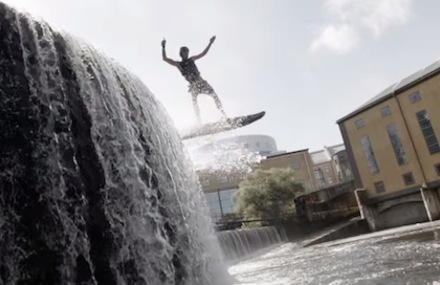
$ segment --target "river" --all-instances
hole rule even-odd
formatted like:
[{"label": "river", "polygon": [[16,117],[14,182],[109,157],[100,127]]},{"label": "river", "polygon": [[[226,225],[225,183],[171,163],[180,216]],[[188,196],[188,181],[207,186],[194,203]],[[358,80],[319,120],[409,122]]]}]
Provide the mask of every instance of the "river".
[{"label": "river", "polygon": [[434,222],[401,227],[338,241],[303,248],[300,242],[292,243],[286,243],[229,266],[229,272],[235,279],[237,284],[273,285],[296,284],[330,284],[335,285],[366,284],[409,285],[440,284],[440,222]]}]

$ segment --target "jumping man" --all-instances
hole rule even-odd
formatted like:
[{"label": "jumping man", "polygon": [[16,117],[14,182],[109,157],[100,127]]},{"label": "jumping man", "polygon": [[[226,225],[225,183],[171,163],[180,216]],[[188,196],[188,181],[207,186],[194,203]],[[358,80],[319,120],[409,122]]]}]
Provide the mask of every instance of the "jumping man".
[{"label": "jumping man", "polygon": [[213,98],[218,109],[222,113],[223,119],[227,117],[223,109],[223,107],[217,95],[211,85],[207,81],[202,78],[198,69],[195,63],[195,61],[205,56],[208,52],[216,38],[215,36],[210,39],[210,41],[208,45],[203,52],[197,55],[189,57],[189,49],[186,47],[180,47],[180,55],[182,59],[180,62],[167,58],[165,48],[166,42],[165,38],[161,43],[162,47],[162,57],[164,61],[178,68],[183,76],[189,83],[189,91],[192,96],[192,100],[198,124],[202,123],[201,122],[200,113],[200,109],[198,103],[197,96],[200,94],[205,94],[210,96]]}]

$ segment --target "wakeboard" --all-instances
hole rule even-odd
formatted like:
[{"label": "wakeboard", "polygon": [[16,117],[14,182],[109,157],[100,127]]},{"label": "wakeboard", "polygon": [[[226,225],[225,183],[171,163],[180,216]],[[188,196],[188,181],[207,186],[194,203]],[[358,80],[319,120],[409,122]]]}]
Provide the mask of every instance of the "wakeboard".
[{"label": "wakeboard", "polygon": [[183,140],[185,140],[197,137],[224,132],[246,126],[260,119],[265,115],[265,111],[263,111],[258,113],[230,118],[216,122],[208,123],[197,126],[192,128],[188,131],[184,132],[181,136]]}]

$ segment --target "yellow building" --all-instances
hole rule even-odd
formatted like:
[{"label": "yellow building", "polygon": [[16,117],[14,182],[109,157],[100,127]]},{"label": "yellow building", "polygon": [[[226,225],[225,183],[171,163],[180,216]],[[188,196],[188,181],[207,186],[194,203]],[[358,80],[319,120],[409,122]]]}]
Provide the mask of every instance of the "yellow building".
[{"label": "yellow building", "polygon": [[261,169],[282,168],[292,168],[295,173],[295,178],[298,183],[302,184],[306,193],[312,192],[316,190],[316,184],[313,178],[313,163],[307,148],[302,150],[296,151],[271,156],[261,161]]},{"label": "yellow building", "polygon": [[373,230],[430,220],[439,218],[440,209],[438,191],[440,184],[440,148],[438,138],[440,134],[440,62],[437,62],[389,87],[361,107],[338,121],[339,127],[346,146],[357,188],[358,201],[362,214],[368,221]]},{"label": "yellow building", "polygon": [[[235,206],[233,198],[239,187],[240,182],[246,177],[242,174],[237,174],[231,173],[227,174],[221,173],[212,173],[208,171],[199,171],[198,173],[200,182],[202,186],[213,220],[217,222],[226,219],[230,216],[233,216],[235,212]],[[261,161],[259,165],[254,166],[254,170],[258,168],[265,169],[291,167],[295,172],[295,179],[304,186],[305,193],[310,193],[316,189],[313,178],[312,161],[307,149],[296,151],[269,156]]]},{"label": "yellow building", "polygon": [[[318,200],[326,201],[335,191],[341,194],[337,187],[343,183],[351,181],[351,177],[346,175],[350,168],[346,166],[345,146],[342,144],[334,146],[326,147],[322,150],[311,153],[307,149],[272,155],[265,158],[257,165],[253,165],[253,169],[290,168],[294,170],[296,181],[304,186],[304,193],[298,193],[298,196],[306,196],[312,193],[316,193]],[[233,218],[235,211],[235,206],[233,198],[239,187],[240,182],[245,178],[245,175],[232,173],[227,174],[223,173],[212,173],[209,171],[199,171],[199,177],[213,220],[217,222]],[[332,193],[325,193],[325,188],[329,188]]]},{"label": "yellow building", "polygon": [[316,151],[310,153],[313,165],[313,173],[316,185],[317,190],[324,189],[335,185],[344,182],[341,172],[342,171],[338,164],[338,160],[340,157],[341,151],[345,150],[344,144],[337,145],[328,147],[324,146],[324,149]]}]

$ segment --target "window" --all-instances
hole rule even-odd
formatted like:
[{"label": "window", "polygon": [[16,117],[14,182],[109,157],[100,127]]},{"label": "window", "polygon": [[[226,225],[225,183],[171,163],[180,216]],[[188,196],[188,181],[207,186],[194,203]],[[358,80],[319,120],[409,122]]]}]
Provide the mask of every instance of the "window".
[{"label": "window", "polygon": [[421,95],[418,91],[409,95],[409,99],[411,103],[414,103],[421,100]]},{"label": "window", "polygon": [[430,153],[431,154],[439,153],[440,151],[440,147],[435,133],[432,127],[432,125],[427,112],[424,109],[423,111],[417,112],[416,115],[418,121],[424,137],[427,146]]},{"label": "window", "polygon": [[379,168],[376,160],[371,142],[368,136],[365,136],[361,138],[361,142],[364,153],[365,156],[372,175],[379,173]]},{"label": "window", "polygon": [[357,129],[359,129],[365,126],[365,124],[363,120],[364,119],[359,119],[355,121],[355,125]]},{"label": "window", "polygon": [[292,164],[292,168],[296,170],[300,169],[301,167],[301,166],[300,162],[295,162]]},{"label": "window", "polygon": [[389,106],[385,106],[387,107],[384,107],[380,110],[382,117],[385,117],[391,114],[391,111]]},{"label": "window", "polygon": [[228,181],[228,177],[226,176],[221,176],[220,179],[221,183],[227,183]]},{"label": "window", "polygon": [[327,174],[329,172],[329,168],[330,167],[326,166],[325,165],[324,170]]},{"label": "window", "polygon": [[377,194],[378,193],[384,193],[386,191],[385,188],[384,183],[381,181],[374,183],[375,189]]},{"label": "window", "polygon": [[404,184],[407,185],[411,185],[415,183],[415,181],[412,173],[410,172],[403,175]]},{"label": "window", "polygon": [[220,205],[222,209],[222,213],[226,215],[227,214],[231,214],[235,213],[235,209],[234,196],[238,190],[236,189],[229,189],[227,190],[223,190],[218,192],[220,199]]},{"label": "window", "polygon": [[435,167],[436,172],[439,177],[440,175],[440,163],[438,164],[436,164]]},{"label": "window", "polygon": [[318,169],[314,170],[314,175],[315,179],[319,180],[323,180],[324,178],[324,177],[323,173],[321,169]]},{"label": "window", "polygon": [[405,152],[399,135],[395,123],[394,123],[387,125],[387,131],[394,151],[398,164],[401,165],[405,164],[408,162],[408,158]]}]

